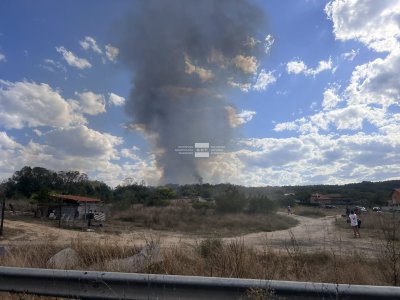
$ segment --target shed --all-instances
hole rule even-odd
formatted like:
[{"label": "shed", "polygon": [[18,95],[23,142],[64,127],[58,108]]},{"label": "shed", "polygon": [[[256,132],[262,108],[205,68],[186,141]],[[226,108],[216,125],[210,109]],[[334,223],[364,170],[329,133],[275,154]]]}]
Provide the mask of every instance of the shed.
[{"label": "shed", "polygon": [[332,204],[347,204],[351,202],[347,197],[341,194],[327,194],[315,193],[311,195],[310,199],[310,203],[321,204],[319,205]]},{"label": "shed", "polygon": [[399,206],[400,204],[400,188],[396,188],[392,190],[391,196],[391,200],[389,200],[389,206]]},{"label": "shed", "polygon": [[44,216],[60,220],[60,227],[62,222],[67,224],[80,221],[91,225],[91,221],[106,221],[106,215],[100,199],[83,196],[73,195],[66,195],[57,194],[49,196],[54,202],[47,204],[38,204],[38,211],[40,211],[42,216]]}]

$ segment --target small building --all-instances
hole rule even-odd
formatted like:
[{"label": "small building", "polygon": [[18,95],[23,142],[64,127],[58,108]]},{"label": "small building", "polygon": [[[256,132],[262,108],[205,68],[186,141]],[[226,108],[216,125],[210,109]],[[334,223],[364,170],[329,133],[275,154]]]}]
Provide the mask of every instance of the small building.
[{"label": "small building", "polygon": [[63,195],[58,194],[49,196],[53,202],[45,204],[38,204],[38,210],[41,216],[53,218],[59,220],[59,224],[73,225],[77,225],[80,223],[90,225],[93,219],[93,222],[97,221],[101,222],[106,220],[106,215],[100,199],[74,195]]},{"label": "small building", "polygon": [[389,206],[399,206],[400,204],[400,188],[397,188],[393,189],[393,190],[391,194],[391,200],[389,200]]},{"label": "small building", "polygon": [[310,196],[310,203],[322,205],[333,204],[349,204],[351,201],[345,196],[341,194],[327,194],[315,193]]}]

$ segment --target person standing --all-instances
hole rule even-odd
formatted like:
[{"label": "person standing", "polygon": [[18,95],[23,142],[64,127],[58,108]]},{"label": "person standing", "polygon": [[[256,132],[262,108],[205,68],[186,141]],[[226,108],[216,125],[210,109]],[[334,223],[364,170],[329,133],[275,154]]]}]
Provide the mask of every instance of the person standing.
[{"label": "person standing", "polygon": [[359,227],[357,215],[352,209],[350,212],[349,218],[351,227],[353,228],[354,237],[360,237]]},{"label": "person standing", "polygon": [[288,214],[291,214],[291,206],[289,205],[288,204],[287,209]]}]

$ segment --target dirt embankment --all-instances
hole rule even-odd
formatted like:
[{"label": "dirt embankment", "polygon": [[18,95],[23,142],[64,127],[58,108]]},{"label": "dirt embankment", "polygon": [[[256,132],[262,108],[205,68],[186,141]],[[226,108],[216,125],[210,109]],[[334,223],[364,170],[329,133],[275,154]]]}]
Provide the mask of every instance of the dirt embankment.
[{"label": "dirt embankment", "polygon": [[[248,234],[231,238],[224,238],[223,240],[228,242],[235,239],[240,239],[248,246],[253,246],[260,249],[268,248],[279,251],[283,251],[292,250],[296,248],[306,251],[313,251],[324,250],[344,254],[362,250],[367,253],[373,253],[378,250],[377,241],[371,238],[353,238],[351,230],[346,231],[340,230],[334,226],[335,218],[340,218],[340,216],[329,216],[321,218],[312,218],[295,215],[290,216],[299,221],[298,225],[290,229],[271,232],[261,232]],[[5,220],[5,230],[13,230],[19,232],[15,235],[1,240],[1,244],[5,245],[9,244],[44,243],[50,242],[60,245],[64,245],[68,244],[73,240],[79,239],[83,241],[97,243],[102,241],[107,242],[131,245],[136,245],[143,244],[150,238],[155,239],[159,239],[163,246],[167,247],[181,243],[186,244],[194,244],[203,238],[190,235],[173,232],[144,229],[123,232],[118,234],[114,234],[102,232],[89,232],[50,227],[44,224],[30,223],[22,221],[15,221]]]}]

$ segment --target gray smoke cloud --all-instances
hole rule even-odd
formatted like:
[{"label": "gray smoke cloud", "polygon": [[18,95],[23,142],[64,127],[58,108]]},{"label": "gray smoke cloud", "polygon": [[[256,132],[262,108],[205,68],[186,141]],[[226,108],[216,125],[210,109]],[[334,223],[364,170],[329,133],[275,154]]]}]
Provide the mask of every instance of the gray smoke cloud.
[{"label": "gray smoke cloud", "polygon": [[262,47],[258,47],[258,43],[265,35],[264,17],[259,7],[248,1],[222,0],[144,0],[135,2],[132,10],[123,21],[121,41],[119,45],[122,61],[132,72],[133,76],[131,93],[127,105],[127,111],[134,119],[134,128],[142,131],[148,138],[155,153],[158,167],[163,171],[162,183],[191,183],[200,181],[204,160],[188,155],[178,155],[174,149],[181,145],[192,145],[196,142],[208,142],[213,145],[228,145],[234,134],[230,120],[232,111],[225,96],[230,82],[244,82],[254,75],[257,67],[256,57],[262,52]]}]

